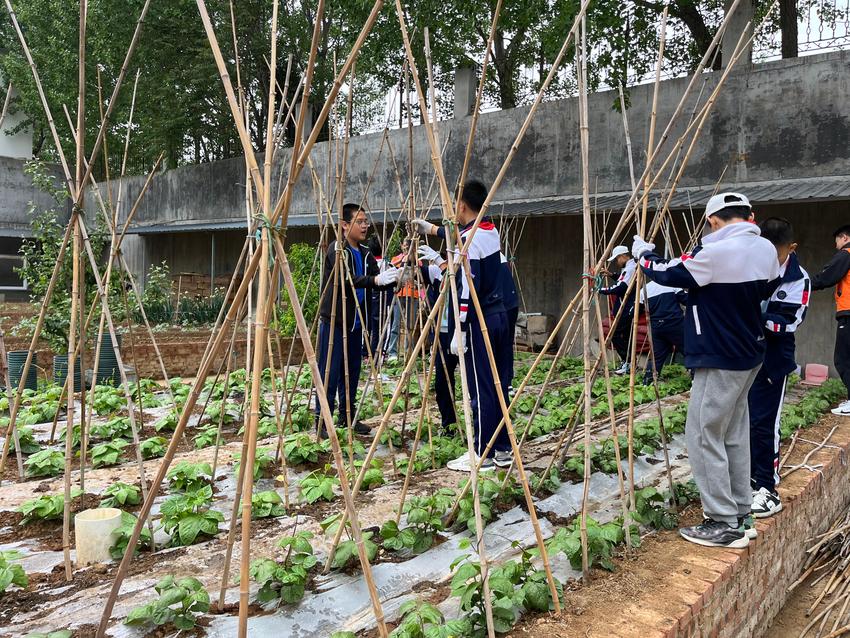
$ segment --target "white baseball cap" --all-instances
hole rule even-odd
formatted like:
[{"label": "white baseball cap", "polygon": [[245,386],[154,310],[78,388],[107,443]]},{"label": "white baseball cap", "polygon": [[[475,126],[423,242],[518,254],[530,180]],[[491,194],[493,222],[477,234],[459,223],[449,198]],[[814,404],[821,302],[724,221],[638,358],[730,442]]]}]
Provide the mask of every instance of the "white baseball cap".
[{"label": "white baseball cap", "polygon": [[743,194],[731,192],[725,192],[713,196],[707,201],[705,212],[707,218],[728,207],[733,207],[744,206],[748,209],[752,209],[751,205],[747,197]]},{"label": "white baseball cap", "polygon": [[629,254],[629,250],[626,246],[622,245],[617,245],[613,250],[610,257],[607,261],[611,262],[621,255],[625,254]]}]

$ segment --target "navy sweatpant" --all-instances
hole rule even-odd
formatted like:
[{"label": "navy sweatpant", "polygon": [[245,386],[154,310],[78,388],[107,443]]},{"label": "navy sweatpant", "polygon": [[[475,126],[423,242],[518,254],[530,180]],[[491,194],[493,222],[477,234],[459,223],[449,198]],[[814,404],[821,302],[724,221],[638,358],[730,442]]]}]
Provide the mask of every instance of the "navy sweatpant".
[{"label": "navy sweatpant", "polygon": [[[502,418],[502,412],[498,399],[494,377],[492,373],[480,324],[475,317],[469,323],[467,341],[468,350],[464,358],[469,386],[476,448],[476,453],[481,455],[492,437]],[[490,340],[503,393],[506,398],[510,381],[512,359],[512,340],[508,335],[508,320],[505,312],[501,311],[485,317]],[[509,451],[511,447],[506,428],[502,428],[490,453],[491,457],[494,451]]]},{"label": "navy sweatpant", "polygon": [[452,354],[450,349],[451,335],[447,333],[439,332],[440,346],[434,364],[434,380],[436,401],[441,417],[441,424],[444,429],[457,422],[456,410],[454,401],[455,373],[458,363],[458,357]]},{"label": "navy sweatpant", "polygon": [[[346,391],[343,327],[337,324],[332,331],[328,323],[321,321],[319,326],[318,353],[318,366],[323,380],[325,379],[329,346],[332,332],[333,346],[327,376],[326,395],[332,415],[338,398],[339,403],[338,424],[343,428],[347,423],[347,418],[353,418],[356,410],[356,393],[361,368],[362,342],[362,329],[359,325],[347,333],[347,355],[349,386]],[[315,407],[316,414],[320,414],[320,405],[317,397]],[[350,405],[350,415],[347,413]]]},{"label": "navy sweatpant", "polygon": [[780,431],[780,415],[785,393],[786,380],[784,376],[777,380],[771,380],[764,367],[762,366],[748,394],[750,425],[751,481],[755,491],[763,487],[775,493],[779,478],[778,474]]},{"label": "navy sweatpant", "polygon": [[[654,358],[654,365],[656,372],[660,373],[663,366],[669,358],[674,350],[680,353],[684,352],[684,320],[669,321],[661,320],[651,320],[651,329]],[[652,383],[653,377],[652,368],[648,362],[643,383],[647,385]]]}]

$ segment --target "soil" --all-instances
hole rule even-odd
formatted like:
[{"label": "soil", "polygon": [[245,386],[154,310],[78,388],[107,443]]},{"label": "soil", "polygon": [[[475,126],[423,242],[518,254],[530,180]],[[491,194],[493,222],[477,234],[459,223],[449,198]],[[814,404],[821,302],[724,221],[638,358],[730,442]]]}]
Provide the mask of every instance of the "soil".
[{"label": "soil", "polygon": [[812,619],[806,614],[819,595],[825,583],[820,584],[814,588],[805,583],[796,588],[789,597],[784,606],[774,620],[771,626],[764,635],[774,638],[798,638]]}]

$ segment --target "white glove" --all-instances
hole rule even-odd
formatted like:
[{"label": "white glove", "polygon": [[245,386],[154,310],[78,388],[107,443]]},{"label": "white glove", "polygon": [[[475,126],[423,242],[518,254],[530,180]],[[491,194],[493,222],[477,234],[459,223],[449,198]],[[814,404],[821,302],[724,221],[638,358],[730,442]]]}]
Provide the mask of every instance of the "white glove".
[{"label": "white glove", "polygon": [[375,285],[381,287],[396,283],[400,275],[400,269],[390,266],[384,271],[375,276]]},{"label": "white glove", "polygon": [[424,219],[414,219],[412,222],[412,226],[419,234],[428,235],[435,235],[435,225]]},{"label": "white glove", "polygon": [[652,252],[655,250],[655,244],[647,242],[641,237],[638,235],[634,235],[631,253],[636,259],[640,259],[644,254]]},{"label": "white glove", "polygon": [[420,244],[418,252],[420,259],[431,262],[438,266],[440,266],[445,260],[440,256],[438,252],[426,244]]},{"label": "white glove", "polygon": [[[458,349],[457,339],[454,333],[451,338],[450,353],[456,356],[460,356]],[[461,332],[461,340],[462,352],[465,353],[467,352],[467,336],[465,332]]]}]

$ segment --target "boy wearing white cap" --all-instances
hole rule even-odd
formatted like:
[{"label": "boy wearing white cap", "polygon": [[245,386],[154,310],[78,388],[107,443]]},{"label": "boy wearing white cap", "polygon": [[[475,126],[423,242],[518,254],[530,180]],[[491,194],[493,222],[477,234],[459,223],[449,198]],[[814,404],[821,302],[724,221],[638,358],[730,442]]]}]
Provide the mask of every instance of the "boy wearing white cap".
[{"label": "boy wearing white cap", "polygon": [[620,374],[625,374],[629,372],[629,351],[628,344],[631,331],[630,327],[631,323],[629,319],[634,307],[634,291],[626,297],[627,290],[636,269],[636,263],[626,246],[620,245],[614,248],[608,262],[613,263],[621,271],[614,285],[600,288],[599,292],[604,295],[613,296],[618,299],[613,308],[612,317],[616,316],[620,307],[623,306],[620,320],[611,338],[611,342],[622,361],[622,365],[615,373]]},{"label": "boy wearing white cap", "polygon": [[751,222],[751,207],[747,197],[737,193],[722,193],[712,197],[706,207],[707,234],[701,246],[677,259],[667,260],[654,253],[655,246],[635,235],[632,251],[648,279],[660,284],[687,289],[685,329],[685,365],[695,371],[686,424],[686,441],[692,471],[701,495],[705,519],[701,524],[679,530],[686,540],[702,545],[738,548],[746,547],[750,541],[743,525],[751,510],[749,418],[747,396],[764,358],[765,350],[761,304],[769,298],[780,282],[777,252],[772,243],[761,237],[759,227]]}]

